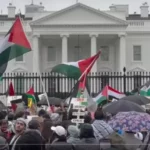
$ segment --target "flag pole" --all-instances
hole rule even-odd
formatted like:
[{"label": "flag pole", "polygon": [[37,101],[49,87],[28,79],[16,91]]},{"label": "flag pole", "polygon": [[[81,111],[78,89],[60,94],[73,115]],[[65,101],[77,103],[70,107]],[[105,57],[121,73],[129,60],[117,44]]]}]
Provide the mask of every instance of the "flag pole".
[{"label": "flag pole", "polygon": [[[86,73],[91,66],[92,68],[92,64],[93,66],[96,60],[97,60],[99,56],[95,58],[92,62],[85,70],[81,75],[79,79],[77,80],[80,81],[84,75],[85,73],[86,75]],[[101,51],[100,50],[97,54],[99,53],[100,55]]]},{"label": "flag pole", "polygon": [[[96,57],[95,58],[92,62],[85,70],[81,75],[77,81],[75,85],[81,80],[84,75],[85,74],[86,74],[89,68],[92,67],[92,66],[98,58],[100,56]],[[71,93],[74,88],[75,87],[73,87],[70,92]],[[69,106],[71,102],[71,98],[69,101]],[[99,53],[99,56],[101,52],[100,50],[97,54]]]},{"label": "flag pole", "polygon": [[[49,107],[50,109],[50,104],[48,98],[47,92],[46,92],[44,84],[42,80],[41,74],[39,73],[40,80],[43,87],[44,92],[46,96],[46,99]],[[24,29],[24,33],[25,31],[24,27],[23,23],[24,25],[23,20],[20,15],[21,14],[21,11],[19,9],[20,14],[19,12],[19,15],[18,15],[21,21],[23,29]],[[26,35],[26,34],[25,33],[25,35]]]},{"label": "flag pole", "polygon": [[50,103],[48,99],[48,97],[44,84],[42,80],[41,74],[39,72],[40,79],[44,92],[46,96],[46,99],[49,107],[50,109]]}]

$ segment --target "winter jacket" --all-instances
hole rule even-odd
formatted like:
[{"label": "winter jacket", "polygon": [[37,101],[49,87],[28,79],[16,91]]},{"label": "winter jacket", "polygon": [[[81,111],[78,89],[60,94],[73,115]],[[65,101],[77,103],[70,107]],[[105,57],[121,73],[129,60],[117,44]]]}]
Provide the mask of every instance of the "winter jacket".
[{"label": "winter jacket", "polygon": [[92,125],[94,131],[94,135],[97,140],[105,139],[106,138],[115,131],[110,127],[111,126],[104,121],[102,120],[95,120]]},{"label": "winter jacket", "polygon": [[100,150],[100,145],[98,141],[99,140],[97,140],[94,138],[83,138],[83,140],[82,138],[78,144],[74,144],[74,150]]},{"label": "winter jacket", "polygon": [[79,135],[79,128],[78,130],[77,126],[71,125],[68,127],[68,132],[69,136],[67,140],[67,143],[74,144],[76,144],[80,142]]},{"label": "winter jacket", "polygon": [[35,130],[29,130],[25,132],[19,139],[16,144],[15,150],[32,150],[34,149],[39,150],[43,150],[44,146],[43,148],[43,139],[39,132],[38,132]]},{"label": "winter jacket", "polygon": [[64,141],[60,141],[58,140],[56,141],[50,145],[51,144],[46,145],[46,150],[73,150],[73,145],[68,143]]}]

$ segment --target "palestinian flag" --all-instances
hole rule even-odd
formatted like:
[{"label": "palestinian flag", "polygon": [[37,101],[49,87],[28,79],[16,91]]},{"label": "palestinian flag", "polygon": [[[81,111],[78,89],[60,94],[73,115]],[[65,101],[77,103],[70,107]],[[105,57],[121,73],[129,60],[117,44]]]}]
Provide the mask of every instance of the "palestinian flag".
[{"label": "palestinian flag", "polygon": [[29,52],[31,51],[31,47],[29,41],[28,41],[24,31],[23,28],[20,18],[18,16],[15,21],[8,33],[5,36],[0,42],[0,67],[1,71],[0,72],[0,76],[2,76],[2,75],[5,71],[6,70],[8,61],[9,61],[17,57],[22,55],[27,52]]},{"label": "palestinian flag", "polygon": [[76,79],[79,79],[85,72],[85,70],[87,75],[91,70],[91,69],[93,66],[95,62],[99,57],[100,55],[100,50],[97,54],[89,58],[82,60],[80,60],[76,62],[72,62],[64,63],[57,65],[56,66],[52,68],[52,72],[54,72],[63,74],[68,77],[72,77]]},{"label": "palestinian flag", "polygon": [[28,92],[27,91],[27,95],[28,107],[31,108],[35,103],[36,105],[36,100],[34,94],[34,90],[32,86]]},{"label": "palestinian flag", "polygon": [[89,98],[89,94],[86,88],[86,78],[87,74],[85,73],[82,79],[82,80],[79,81],[79,85],[78,90],[77,97],[80,104],[83,105],[87,106],[88,104],[87,100],[86,102],[84,98]]},{"label": "palestinian flag", "polygon": [[148,86],[144,85],[146,86],[143,86],[140,90],[140,95],[143,96],[150,96],[150,85]]},{"label": "palestinian flag", "polygon": [[[7,99],[10,97],[16,96],[15,95],[15,93],[14,88],[12,82],[10,82],[7,93]],[[13,110],[15,112],[17,108],[17,104],[9,102],[11,103],[11,107]],[[7,100],[7,101],[8,101],[9,100]]]},{"label": "palestinian flag", "polygon": [[96,101],[98,105],[99,104],[104,103],[109,101],[109,97],[112,97],[116,99],[122,99],[120,98],[127,96],[125,94],[118,91],[109,86],[105,86],[101,93],[97,95],[94,99],[95,103]]}]

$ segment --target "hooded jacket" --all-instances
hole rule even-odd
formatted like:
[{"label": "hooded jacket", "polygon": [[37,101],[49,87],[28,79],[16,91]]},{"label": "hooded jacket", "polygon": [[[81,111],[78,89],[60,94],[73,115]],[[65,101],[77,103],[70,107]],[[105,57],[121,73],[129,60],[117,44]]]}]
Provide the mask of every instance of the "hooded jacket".
[{"label": "hooded jacket", "polygon": [[89,124],[84,124],[81,126],[80,133],[80,142],[74,146],[75,148],[75,150],[88,150],[86,149],[93,150],[100,150],[100,145],[99,141],[95,139],[94,134],[94,132],[92,126]]},{"label": "hooded jacket", "polygon": [[69,138],[68,136],[67,143],[73,144],[76,144],[80,142],[79,135],[79,130],[76,126],[72,125],[71,124],[68,128]]}]

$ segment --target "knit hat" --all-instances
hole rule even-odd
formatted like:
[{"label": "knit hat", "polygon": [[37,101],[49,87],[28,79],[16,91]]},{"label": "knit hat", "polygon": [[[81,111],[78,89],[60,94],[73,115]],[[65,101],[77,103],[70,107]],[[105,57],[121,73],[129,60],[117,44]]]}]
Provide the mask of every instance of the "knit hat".
[{"label": "knit hat", "polygon": [[28,124],[28,128],[31,129],[38,129],[40,127],[40,123],[36,120],[31,120]]},{"label": "knit hat", "polygon": [[27,127],[27,123],[25,119],[23,118],[19,118],[15,121],[18,122],[23,122],[25,126],[26,127]]},{"label": "knit hat", "polygon": [[52,113],[50,117],[53,123],[56,124],[60,123],[61,122],[61,118],[59,114],[57,113]]},{"label": "knit hat", "polygon": [[93,128],[91,125],[91,124],[86,123],[82,125],[81,124],[80,133],[80,138],[89,138],[94,137],[94,133]]},{"label": "knit hat", "polygon": [[136,132],[138,133],[134,134],[134,137],[137,139],[142,141],[143,139],[143,134],[140,132]]},{"label": "knit hat", "polygon": [[5,138],[4,138],[0,136],[0,150],[8,150],[9,148],[8,144]]},{"label": "knit hat", "polygon": [[71,137],[78,138],[79,136],[79,130],[75,125],[72,125],[68,126],[68,132]]},{"label": "knit hat", "polygon": [[53,131],[59,136],[66,136],[67,133],[65,129],[61,126],[55,126],[57,127],[52,126],[51,129]]}]

